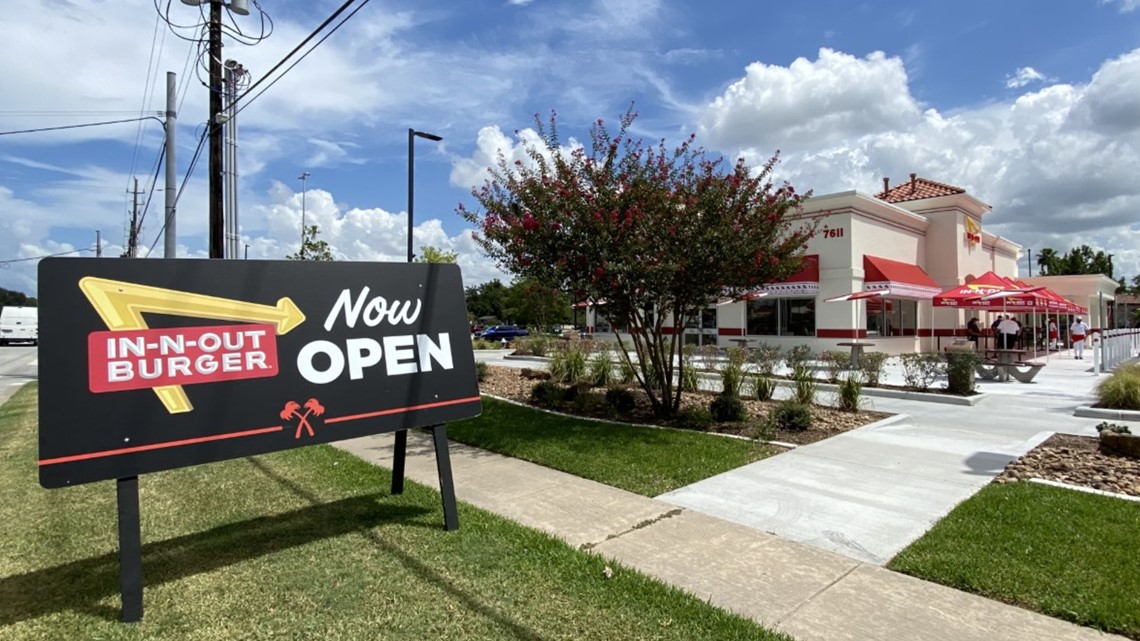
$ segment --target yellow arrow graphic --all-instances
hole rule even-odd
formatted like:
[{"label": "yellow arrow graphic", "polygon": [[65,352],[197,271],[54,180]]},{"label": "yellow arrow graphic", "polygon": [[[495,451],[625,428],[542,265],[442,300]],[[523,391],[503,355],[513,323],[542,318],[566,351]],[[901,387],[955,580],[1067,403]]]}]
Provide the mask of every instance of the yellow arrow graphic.
[{"label": "yellow arrow graphic", "polygon": [[[114,331],[148,329],[142,313],[153,313],[188,317],[275,324],[278,336],[285,334],[304,322],[305,316],[289,297],[282,298],[273,306],[94,277],[84,277],[79,282],[79,287],[110,330]],[[181,386],[164,386],[153,389],[170,413],[190,412],[193,408]]]}]

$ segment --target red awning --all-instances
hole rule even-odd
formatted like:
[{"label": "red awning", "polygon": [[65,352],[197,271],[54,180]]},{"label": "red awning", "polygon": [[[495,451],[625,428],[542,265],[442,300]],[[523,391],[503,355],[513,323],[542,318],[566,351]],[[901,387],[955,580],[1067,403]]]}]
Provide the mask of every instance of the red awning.
[{"label": "red awning", "polygon": [[868,290],[890,290],[890,296],[929,299],[940,293],[940,289],[936,282],[918,265],[864,254],[863,264],[864,272],[864,287]]},{"label": "red awning", "polygon": [[804,255],[802,259],[801,269],[780,282],[768,284],[758,290],[773,296],[816,296],[819,291],[819,255]]}]

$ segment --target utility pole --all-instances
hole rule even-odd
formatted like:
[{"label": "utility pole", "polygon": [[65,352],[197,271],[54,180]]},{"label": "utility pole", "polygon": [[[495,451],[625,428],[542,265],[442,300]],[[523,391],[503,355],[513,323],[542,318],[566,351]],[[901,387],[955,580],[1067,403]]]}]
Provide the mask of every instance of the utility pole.
[{"label": "utility pole", "polygon": [[131,192],[133,201],[128,240],[127,257],[132,258],[137,257],[138,224],[138,197],[141,192],[138,189],[138,180],[136,176],[134,179],[134,190]]},{"label": "utility pole", "polygon": [[96,230],[96,247],[95,251],[96,253],[96,258],[100,258],[102,254],[101,247],[101,230]]},{"label": "utility pole", "polygon": [[175,140],[176,126],[176,74],[172,72],[166,72],[167,86],[165,132],[166,136],[165,149],[165,210],[164,233],[164,258],[176,258],[176,235],[175,212],[176,188]]},{"label": "utility pole", "polygon": [[223,168],[223,146],[221,121],[222,111],[222,0],[210,0],[210,17],[208,27],[209,113],[208,129],[209,133],[209,258],[224,258]]},{"label": "utility pole", "polygon": [[1028,271],[1029,277],[1033,277],[1033,268],[1032,253],[1032,249],[1028,247]]}]

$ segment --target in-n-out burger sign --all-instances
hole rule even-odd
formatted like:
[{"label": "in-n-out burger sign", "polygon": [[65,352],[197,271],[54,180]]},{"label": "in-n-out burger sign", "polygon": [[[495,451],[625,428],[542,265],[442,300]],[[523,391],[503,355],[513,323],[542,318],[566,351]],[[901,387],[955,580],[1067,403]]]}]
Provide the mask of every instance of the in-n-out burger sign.
[{"label": "in-n-out burger sign", "polygon": [[[399,429],[442,423],[478,414],[481,406],[474,371],[474,358],[466,338],[468,329],[461,277],[455,266],[359,263],[302,264],[286,261],[137,261],[71,259],[48,262],[42,277],[50,296],[40,315],[43,362],[68,363],[68,367],[41,371],[41,482],[49,487],[112,478]],[[77,429],[90,424],[96,416],[99,427]],[[77,355],[87,362],[75,368]]]},{"label": "in-n-out burger sign", "polygon": [[[380,339],[363,337],[345,339],[343,346],[328,340],[313,341],[300,348],[297,359],[297,370],[307,381],[321,385],[334,382],[347,372],[349,380],[364,379],[366,369],[374,367],[383,362],[385,372],[389,377],[433,371],[433,363],[444,370],[454,368],[449,332],[443,332],[433,337],[426,334],[407,334],[387,335]],[[365,286],[354,299],[350,289],[343,290],[325,320],[324,329],[331,332],[339,321],[349,329],[354,329],[359,321],[365,328],[385,324],[395,327],[415,325],[422,309],[422,300],[408,301],[388,301],[382,296],[369,297],[370,289]],[[315,364],[319,354],[323,355],[329,364],[322,366]]]}]

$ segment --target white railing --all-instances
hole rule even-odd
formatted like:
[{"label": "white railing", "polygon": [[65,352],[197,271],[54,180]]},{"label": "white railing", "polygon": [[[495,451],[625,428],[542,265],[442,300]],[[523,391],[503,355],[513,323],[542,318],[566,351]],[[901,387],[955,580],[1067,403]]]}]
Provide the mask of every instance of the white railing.
[{"label": "white railing", "polygon": [[1106,330],[1094,335],[1098,343],[1093,350],[1094,365],[1093,371],[1098,374],[1111,370],[1121,363],[1140,354],[1140,328],[1127,328],[1129,329]]}]

